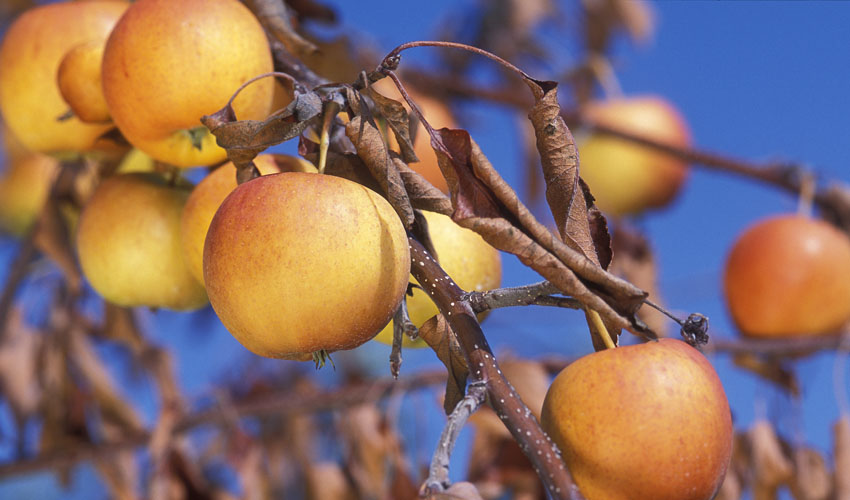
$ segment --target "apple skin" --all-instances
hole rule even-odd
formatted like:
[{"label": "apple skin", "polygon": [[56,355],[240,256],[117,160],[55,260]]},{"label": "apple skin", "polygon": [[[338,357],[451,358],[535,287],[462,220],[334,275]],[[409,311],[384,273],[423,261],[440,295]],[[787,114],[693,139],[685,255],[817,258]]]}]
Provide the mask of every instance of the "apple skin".
[{"label": "apple skin", "polygon": [[[688,172],[686,163],[674,157],[625,140],[599,134],[593,134],[584,138],[579,137],[578,144],[581,176],[589,186],[599,208],[607,214],[618,216],[639,214],[647,210],[665,207],[675,199],[685,180]],[[685,121],[672,105],[662,98],[655,96],[642,96],[609,100],[590,104],[585,110],[586,117],[593,121],[675,146],[686,147],[690,145],[690,133]]]},{"label": "apple skin", "polygon": [[[205,239],[211,222],[217,210],[228,194],[237,187],[236,176],[236,169],[232,162],[228,162],[209,174],[193,189],[184,209],[181,222],[181,242],[185,259],[190,271],[199,282],[203,284],[203,252]],[[316,168],[305,160],[293,156],[264,154],[255,158],[255,164],[262,175],[284,172],[317,172]]]},{"label": "apple skin", "polygon": [[724,288],[727,305],[734,321],[741,333],[748,336],[768,338],[825,334],[837,332],[850,318],[850,237],[824,221],[798,215],[788,214],[763,219],[745,230],[733,246],[727,259],[724,276]]},{"label": "apple skin", "polygon": [[102,88],[101,77],[102,58],[106,39],[84,42],[75,46],[69,50],[61,60],[57,74],[57,83],[62,97],[68,104],[76,117],[87,123],[104,123],[111,122],[109,111]]},{"label": "apple skin", "polygon": [[547,394],[542,411],[541,424],[560,449],[566,464],[582,494],[589,500],[709,500],[720,487],[731,457],[733,430],[727,398],[716,372],[703,355],[682,341],[670,338],[643,344],[609,349],[584,356],[567,367],[557,376]]},{"label": "apple skin", "polygon": [[12,159],[0,178],[0,229],[6,231],[15,236],[21,236],[29,230],[39,215],[47,199],[52,182],[58,171],[58,161],[53,157],[37,153],[29,153]]},{"label": "apple skin", "polygon": [[57,73],[61,60],[72,47],[91,40],[104,40],[130,3],[120,1],[56,2],[33,8],[21,15],[9,29],[0,48],[0,110],[9,128],[29,150],[46,153],[88,151],[96,146],[97,138],[113,127],[108,124],[86,124],[75,117],[62,121],[56,119],[70,109],[61,95],[57,83]]},{"label": "apple skin", "polygon": [[151,173],[130,173],[114,175],[102,181],[84,208],[79,220],[76,238],[77,250],[82,270],[92,287],[106,300],[122,306],[143,306],[176,310],[194,310],[208,303],[204,289],[191,274],[184,262],[180,240],[180,227],[181,213],[190,192],[190,186],[168,184],[161,176]]},{"label": "apple skin", "polygon": [[396,213],[385,199],[362,185],[334,176],[308,173],[289,172],[262,176],[240,185],[223,202],[211,223],[204,246],[204,279],[212,306],[225,326],[243,346],[262,357],[307,360],[313,352],[352,349],[371,339],[390,320],[405,292],[410,271],[409,250],[406,233]]},{"label": "apple skin", "polygon": [[[226,152],[215,144],[215,137],[199,123],[202,116],[214,113],[223,107],[241,84],[254,77],[273,70],[272,57],[265,32],[253,14],[238,0],[139,0],[132,5],[118,23],[107,41],[103,62],[103,89],[113,120],[129,142],[158,160],[180,167],[207,165],[226,160]],[[250,85],[240,93],[232,105],[238,119],[265,119],[271,109],[274,91],[274,79],[264,78]],[[203,134],[200,149],[194,147],[188,131],[194,129]]]},{"label": "apple skin", "polygon": [[[502,270],[500,252],[483,240],[480,235],[453,222],[450,217],[438,213],[422,211],[428,223],[430,234],[441,266],[459,287],[467,291],[482,291],[500,287]],[[418,288],[414,288],[412,297],[406,297],[409,315],[415,326],[421,327],[426,321],[439,312],[437,307],[425,292]],[[393,338],[393,320],[376,336],[376,341],[391,345]],[[423,339],[412,341],[409,337],[403,336],[403,347],[423,348],[428,346]],[[410,275],[410,283],[418,282]]]}]

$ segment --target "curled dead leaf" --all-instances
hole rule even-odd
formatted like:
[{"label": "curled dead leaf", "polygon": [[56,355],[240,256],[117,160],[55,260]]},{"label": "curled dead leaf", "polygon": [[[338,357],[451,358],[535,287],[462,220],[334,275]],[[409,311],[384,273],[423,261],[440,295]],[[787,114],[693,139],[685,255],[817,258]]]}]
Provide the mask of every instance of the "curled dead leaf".
[{"label": "curled dead leaf", "polygon": [[447,415],[451,413],[465,394],[466,383],[469,371],[463,352],[454,334],[444,316],[440,314],[433,317],[419,328],[419,335],[435,352],[440,360],[446,367],[448,371],[448,377],[443,407]]},{"label": "curled dead leaf", "polygon": [[787,484],[792,480],[794,470],[793,463],[784,453],[780,442],[771,423],[763,419],[755,422],[749,431],[749,437],[752,450],[752,464],[754,473],[753,496],[754,500],[766,500],[776,498],[776,494],[779,487]]}]

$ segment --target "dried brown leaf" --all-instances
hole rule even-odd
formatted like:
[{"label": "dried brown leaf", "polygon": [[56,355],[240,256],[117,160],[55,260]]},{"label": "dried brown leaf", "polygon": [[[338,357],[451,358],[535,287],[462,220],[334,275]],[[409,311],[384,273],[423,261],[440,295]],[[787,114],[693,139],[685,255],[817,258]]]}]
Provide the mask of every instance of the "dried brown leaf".
[{"label": "dried brown leaf", "polygon": [[719,490],[714,500],[740,500],[742,493],[742,487],[741,482],[737,474],[733,470],[728,470]]},{"label": "dried brown leaf", "polygon": [[46,255],[59,267],[66,279],[70,290],[79,291],[82,285],[82,278],[71,242],[71,238],[56,200],[49,198],[45,204],[39,216],[35,229],[34,242],[37,249]]},{"label": "dried brown leaf", "polygon": [[588,210],[590,206],[585,198],[585,191],[580,184],[578,154],[573,137],[561,115],[561,109],[557,99],[557,85],[553,82],[539,82],[528,80],[526,82],[535,94],[535,104],[528,114],[535,131],[537,149],[540,154],[546,188],[546,198],[563,241],[595,263],[600,266],[595,243],[592,238],[588,217]]},{"label": "dried brown leaf", "polygon": [[211,115],[204,116],[201,121],[216,137],[217,144],[226,150],[229,158],[240,171],[255,168],[251,162],[256,156],[269,147],[299,136],[308,127],[313,125],[322,112],[322,102],[319,96],[312,92],[304,93],[296,92],[293,100],[282,112],[273,115],[262,121],[248,120],[238,120],[230,104]]},{"label": "dried brown leaf", "polygon": [[753,353],[742,353],[734,355],[733,360],[736,365],[753,373],[764,379],[774,383],[779,387],[784,389],[794,396],[798,396],[800,392],[798,381],[793,371],[783,364],[781,360],[773,358],[765,358]]},{"label": "dried brown leaf", "polygon": [[757,420],[748,432],[752,449],[752,455],[754,475],[753,494],[755,500],[761,500],[774,499],[778,488],[789,483],[793,477],[794,468],[792,462],[784,453],[780,442],[771,423],[765,420]]},{"label": "dried brown leaf", "polygon": [[284,0],[245,0],[246,4],[250,7],[263,26],[294,55],[299,56],[312,53],[318,50],[316,46],[299,35],[293,27],[290,21],[291,14]]},{"label": "dried brown leaf", "polygon": [[413,208],[427,211],[440,213],[444,215],[451,216],[452,210],[451,200],[441,191],[430,183],[420,174],[412,169],[401,159],[391,153],[393,161],[398,169]]},{"label": "dried brown leaf", "polygon": [[440,360],[446,367],[448,371],[448,377],[445,397],[443,406],[447,415],[451,413],[465,394],[466,383],[469,371],[466,359],[454,333],[443,315],[436,315],[428,320],[419,330],[419,335],[435,352]]},{"label": "dried brown leaf", "polygon": [[792,494],[796,500],[827,500],[832,490],[832,478],[823,456],[818,451],[808,447],[801,447],[794,450],[793,460],[795,471],[790,487]]},{"label": "dried brown leaf", "polygon": [[373,121],[364,119],[363,115],[357,115],[346,126],[346,134],[355,146],[358,155],[366,165],[381,187],[384,194],[399,216],[405,228],[409,229],[413,223],[413,210],[398,169],[390,157],[382,136]]},{"label": "dried brown leaf", "polygon": [[357,500],[357,496],[354,488],[350,483],[342,468],[337,463],[331,462],[312,463],[306,473],[306,477],[307,499],[312,500],[339,499],[340,500]]},{"label": "dried brown leaf", "polygon": [[9,405],[18,423],[22,423],[27,418],[35,414],[42,398],[42,390],[38,375],[39,369],[38,359],[42,350],[43,343],[41,335],[24,322],[22,312],[16,308],[12,308],[6,326],[5,332],[0,343],[0,392],[5,400]]},{"label": "dried brown leaf", "polygon": [[133,314],[133,309],[120,306],[107,302],[104,305],[103,330],[103,335],[111,340],[125,345],[137,356],[142,354],[146,346],[143,336],[139,329]]},{"label": "dried brown leaf", "polygon": [[655,24],[654,14],[649,3],[643,0],[613,0],[615,4],[615,8],[618,13],[619,20],[634,41],[639,42],[647,42],[653,35]]},{"label": "dried brown leaf", "polygon": [[[441,129],[432,136],[432,145],[437,153],[442,171],[449,185],[455,211],[452,216],[457,223],[478,233],[495,248],[517,255],[523,263],[534,269],[554,284],[564,293],[575,297],[589,309],[599,312],[612,334],[621,328],[631,327],[638,330],[640,325],[629,319],[642,303],[645,293],[632,285],[606,272],[596,263],[564,243],[539,222],[521,202],[511,187],[505,182],[464,130]],[[605,291],[591,291],[579,276]],[[594,335],[594,342],[603,345],[601,339]]]},{"label": "dried brown leaf", "polygon": [[[620,223],[612,236],[613,259],[609,271],[613,272],[646,291],[649,295],[649,299],[658,305],[663,306],[664,302],[659,292],[657,280],[658,272],[653,250],[647,238],[634,228]],[[667,317],[656,309],[648,307],[642,307],[637,314],[640,319],[661,336],[667,336],[669,321]]]},{"label": "dried brown leaf", "polygon": [[484,500],[474,485],[468,482],[458,482],[451,485],[449,488],[442,492],[432,493],[425,497],[424,498],[428,500]]},{"label": "dried brown leaf", "polygon": [[529,36],[531,31],[542,21],[551,15],[556,10],[551,0],[511,0],[509,21],[511,24],[511,31],[516,35],[525,36]]},{"label": "dried brown leaf", "polygon": [[835,480],[834,491],[834,496],[836,500],[850,500],[850,415],[843,414],[833,426],[833,442],[834,476]]},{"label": "dried brown leaf", "polygon": [[399,102],[384,96],[375,90],[373,86],[364,91],[373,101],[379,114],[385,118],[388,126],[393,133],[395,137],[401,153],[401,158],[407,163],[417,162],[419,161],[414,150],[411,134],[411,118],[403,104]]}]

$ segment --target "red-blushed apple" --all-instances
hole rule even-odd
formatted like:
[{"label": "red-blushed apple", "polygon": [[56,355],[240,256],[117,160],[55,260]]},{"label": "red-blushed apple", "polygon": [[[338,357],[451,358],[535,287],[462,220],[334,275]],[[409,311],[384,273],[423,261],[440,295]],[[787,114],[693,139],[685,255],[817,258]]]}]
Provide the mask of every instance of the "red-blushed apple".
[{"label": "red-blushed apple", "polygon": [[[447,216],[432,212],[422,211],[428,223],[429,232],[441,266],[459,287],[467,291],[482,291],[498,288],[501,282],[501,259],[499,251],[486,243],[480,235],[455,223]],[[426,292],[418,288],[413,288],[413,296],[406,296],[408,311],[412,322],[419,328],[439,311]],[[379,342],[392,345],[393,337],[393,323],[392,321],[375,337]],[[402,343],[406,347],[427,347],[426,343],[420,339],[413,341],[405,336]],[[410,283],[418,283],[411,275]]]},{"label": "red-blushed apple", "polygon": [[[673,201],[680,190],[687,176],[687,166],[684,161],[664,153],[626,140],[603,134],[593,134],[583,138],[579,135],[578,142],[580,174],[590,188],[600,210],[610,215],[631,215],[666,206]],[[686,122],[672,104],[658,96],[641,96],[607,100],[589,104],[583,112],[591,121],[674,146],[684,147],[690,145],[690,134]]]},{"label": "red-blushed apple", "polygon": [[122,1],[88,1],[84,2],[59,2],[32,8],[16,20],[9,29],[0,48],[0,110],[10,129],[28,149],[38,152],[73,152],[86,151],[95,147],[98,138],[113,126],[108,124],[87,124],[74,117],[63,120],[58,119],[69,111],[69,106],[61,96],[57,83],[57,73],[61,60],[70,49],[81,43],[106,39],[115,24],[130,4]]},{"label": "red-blushed apple", "polygon": [[[190,271],[203,284],[203,252],[205,240],[209,226],[217,210],[228,194],[237,187],[235,166],[229,161],[203,179],[193,190],[184,209],[181,222],[181,242],[185,259]],[[300,158],[284,155],[272,155],[264,154],[256,157],[254,162],[262,175],[284,172],[316,172],[316,168],[310,163]]]},{"label": "red-blushed apple", "polygon": [[727,305],[734,321],[741,333],[755,337],[779,337],[813,335],[835,332],[850,319],[850,238],[844,233],[822,220],[791,214],[762,219],[743,232],[732,247],[726,262],[724,277],[724,288]]},{"label": "red-blushed apple", "polygon": [[[208,165],[225,160],[226,152],[216,144],[215,137],[199,122],[202,116],[211,114],[221,109],[240,86],[249,79],[273,70],[272,57],[265,31],[247,7],[237,0],[140,0],[133,3],[111,33],[104,52],[102,75],[104,92],[112,118],[129,142],[160,161],[182,167]],[[264,119],[270,111],[274,92],[274,79],[264,78],[250,85],[239,94],[232,105],[239,119]]]},{"label": "red-blushed apple", "polygon": [[288,172],[262,176],[241,184],[221,204],[210,225],[204,247],[204,281],[213,307],[224,325],[239,342],[254,353],[268,357],[305,360],[311,358],[313,353],[354,348],[374,337],[389,321],[406,291],[410,269],[409,247],[405,230],[394,210],[384,198],[360,184],[334,176],[310,173]]},{"label": "red-blushed apple", "polygon": [[122,306],[142,306],[180,310],[192,310],[204,306],[207,302],[203,286],[192,276],[184,262],[180,240],[180,225],[181,213],[189,195],[191,186],[170,184],[157,174],[149,173],[116,174],[100,183],[82,211],[78,225],[76,241],[80,264],[84,274],[94,289],[106,300]]},{"label": "red-blushed apple", "polygon": [[731,458],[733,431],[729,406],[723,387],[713,367],[702,354],[684,342],[672,338],[604,350],[582,357],[566,367],[552,383],[543,405],[541,424],[560,449],[565,462],[581,492],[587,500],[710,500],[720,486]]}]

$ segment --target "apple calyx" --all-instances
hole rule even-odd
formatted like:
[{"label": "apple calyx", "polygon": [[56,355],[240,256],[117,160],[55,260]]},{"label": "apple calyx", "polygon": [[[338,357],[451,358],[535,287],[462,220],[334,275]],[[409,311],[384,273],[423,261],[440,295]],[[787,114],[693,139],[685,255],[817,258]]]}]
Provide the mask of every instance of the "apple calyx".
[{"label": "apple calyx", "polygon": [[324,349],[312,352],[312,359],[314,363],[316,371],[323,368],[328,361],[335,371],[335,365],[331,356],[329,352]]}]

